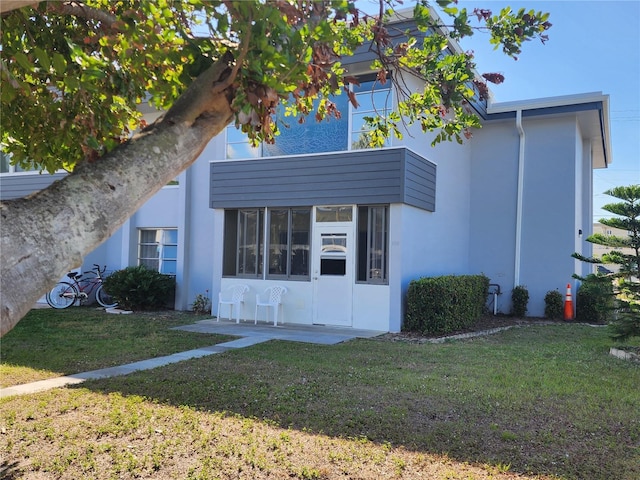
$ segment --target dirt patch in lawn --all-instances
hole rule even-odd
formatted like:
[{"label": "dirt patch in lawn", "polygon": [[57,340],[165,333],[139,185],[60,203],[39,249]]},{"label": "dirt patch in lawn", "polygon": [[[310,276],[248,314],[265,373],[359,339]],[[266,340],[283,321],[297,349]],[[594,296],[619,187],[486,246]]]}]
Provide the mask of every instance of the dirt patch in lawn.
[{"label": "dirt patch in lawn", "polygon": [[542,325],[559,324],[564,322],[550,320],[543,318],[533,317],[523,318],[507,316],[502,316],[484,315],[473,326],[444,334],[425,334],[414,332],[407,332],[389,333],[375,338],[384,341],[399,341],[411,343],[424,343],[432,341],[435,339],[442,339],[458,335],[469,334],[494,331],[500,329],[532,325]]}]

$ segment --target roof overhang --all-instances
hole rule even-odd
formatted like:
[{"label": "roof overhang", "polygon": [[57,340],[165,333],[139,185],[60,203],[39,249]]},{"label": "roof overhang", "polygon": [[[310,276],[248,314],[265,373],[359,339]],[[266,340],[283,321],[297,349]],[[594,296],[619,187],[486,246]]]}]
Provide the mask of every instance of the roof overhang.
[{"label": "roof overhang", "polygon": [[515,119],[517,112],[521,110],[523,118],[573,114],[576,118],[583,136],[591,144],[593,168],[606,168],[612,163],[609,110],[609,96],[597,91],[592,93],[579,94],[520,101],[491,103],[487,107],[487,112],[485,119],[490,121],[494,120]]}]

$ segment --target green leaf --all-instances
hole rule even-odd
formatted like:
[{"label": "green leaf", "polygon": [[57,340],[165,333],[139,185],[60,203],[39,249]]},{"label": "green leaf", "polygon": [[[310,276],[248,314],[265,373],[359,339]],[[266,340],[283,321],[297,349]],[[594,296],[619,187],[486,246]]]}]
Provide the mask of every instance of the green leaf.
[{"label": "green leaf", "polygon": [[39,47],[34,47],[34,51],[39,63],[44,70],[49,71],[50,67],[50,60],[48,55],[43,49]]},{"label": "green leaf", "polygon": [[20,66],[27,71],[31,72],[34,68],[34,66],[27,56],[27,55],[22,52],[15,52],[14,57]]},{"label": "green leaf", "polygon": [[56,51],[53,55],[53,64],[56,74],[62,76],[65,72],[67,68],[67,64],[66,60],[63,55],[57,52]]},{"label": "green leaf", "polygon": [[11,102],[15,99],[16,95],[15,89],[11,86],[9,82],[3,82],[2,87],[0,90],[0,100],[3,104],[7,104]]},{"label": "green leaf", "polygon": [[86,142],[87,146],[95,150],[99,150],[100,149],[100,145],[96,138],[93,136],[88,136]]}]

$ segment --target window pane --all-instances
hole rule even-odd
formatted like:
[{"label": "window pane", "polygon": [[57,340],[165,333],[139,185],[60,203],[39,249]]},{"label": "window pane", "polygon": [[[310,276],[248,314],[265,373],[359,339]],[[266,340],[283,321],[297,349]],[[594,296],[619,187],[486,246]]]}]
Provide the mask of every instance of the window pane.
[{"label": "window pane", "polygon": [[140,245],[139,256],[141,259],[158,258],[159,256],[159,250],[158,246],[152,245]]},{"label": "window pane", "polygon": [[239,213],[238,230],[238,264],[237,273],[245,275],[250,274],[256,274],[259,272],[258,267],[260,262],[258,241],[259,239],[259,215],[257,210],[241,210]]},{"label": "window pane", "polygon": [[388,206],[363,206],[358,208],[358,225],[357,278],[358,282],[377,283],[386,283],[388,279],[388,222],[389,210]]},{"label": "window pane", "polygon": [[351,206],[338,206],[334,207],[316,207],[316,222],[348,222],[352,221],[353,210]]},{"label": "window pane", "polygon": [[372,207],[370,210],[369,253],[369,279],[381,281],[386,278],[386,209],[383,207]]},{"label": "window pane", "polygon": [[177,257],[177,246],[165,246],[163,249],[162,254],[162,258],[165,259],[176,259]]},{"label": "window pane", "polygon": [[163,233],[163,238],[162,243],[166,244],[164,245],[177,244],[178,242],[178,238],[177,240],[178,234],[177,229],[171,229],[169,230],[164,230]]},{"label": "window pane", "polygon": [[236,266],[237,268],[238,238],[238,210],[225,210],[224,213],[225,218],[224,229],[224,240],[223,247],[224,251],[223,262],[223,276],[235,276],[237,273]]},{"label": "window pane", "polygon": [[176,274],[176,270],[177,262],[175,261],[170,261],[164,260],[162,263],[162,267],[160,271],[160,273],[171,275],[175,275]]},{"label": "window pane", "polygon": [[260,147],[253,147],[248,143],[237,143],[227,144],[226,158],[230,159],[251,158],[259,158],[261,155],[261,151]]},{"label": "window pane", "polygon": [[[298,118],[284,117],[284,107],[279,106],[277,116],[283,123],[279,124],[280,134],[273,145],[263,144],[265,156],[276,156],[346,150],[348,146],[348,121],[349,101],[347,95],[340,95],[331,98],[338,110],[343,113],[340,119],[331,118],[318,122],[311,116],[307,117],[303,123],[298,123]],[[315,100],[314,106],[318,106],[318,100]]]},{"label": "window pane", "polygon": [[244,142],[248,142],[248,138],[247,134],[240,129],[235,127],[235,125],[231,125],[226,128],[227,138],[227,142],[230,143]]},{"label": "window pane", "polygon": [[368,91],[361,91],[362,93],[357,93],[357,100],[359,104],[357,111],[359,112],[364,111],[373,112],[377,111],[380,114],[384,114],[391,106],[391,97],[389,89],[377,90],[373,92],[369,89]]},{"label": "window pane", "polygon": [[309,276],[309,255],[310,245],[309,240],[310,236],[311,210],[307,209],[292,209],[291,256],[290,261],[291,267],[290,275],[294,276]]},{"label": "window pane", "polygon": [[321,247],[322,253],[337,253],[346,254],[347,250],[347,239],[346,235],[340,234],[322,234],[322,245]]},{"label": "window pane", "polygon": [[9,172],[10,166],[10,156],[0,151],[0,173],[5,173]]},{"label": "window pane", "polygon": [[274,275],[287,275],[288,248],[289,240],[288,241],[289,211],[286,209],[274,209],[269,211],[269,268],[268,273]]},{"label": "window pane", "polygon": [[140,259],[139,263],[149,269],[152,270],[158,271],[159,264],[159,260],[145,259]]},{"label": "window pane", "polygon": [[141,230],[140,233],[140,243],[158,243],[156,239],[157,230]]}]

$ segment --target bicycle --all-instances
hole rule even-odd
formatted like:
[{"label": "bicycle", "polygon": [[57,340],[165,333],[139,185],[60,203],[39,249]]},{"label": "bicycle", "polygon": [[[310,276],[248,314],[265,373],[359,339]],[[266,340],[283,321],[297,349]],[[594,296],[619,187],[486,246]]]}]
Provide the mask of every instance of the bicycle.
[{"label": "bicycle", "polygon": [[[99,265],[94,264],[94,268],[90,271],[80,274],[76,272],[70,272],[66,275],[73,283],[62,281],[57,284],[46,294],[46,301],[52,308],[59,309],[68,308],[78,300],[81,304],[85,302],[95,290],[95,298],[99,305],[106,308],[111,308],[117,306],[117,302],[103,289],[103,275],[106,269],[106,264],[102,270]],[[81,278],[87,274],[92,274],[95,276],[88,278]]]}]

